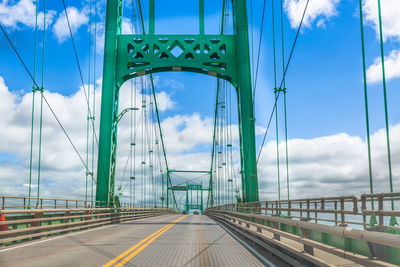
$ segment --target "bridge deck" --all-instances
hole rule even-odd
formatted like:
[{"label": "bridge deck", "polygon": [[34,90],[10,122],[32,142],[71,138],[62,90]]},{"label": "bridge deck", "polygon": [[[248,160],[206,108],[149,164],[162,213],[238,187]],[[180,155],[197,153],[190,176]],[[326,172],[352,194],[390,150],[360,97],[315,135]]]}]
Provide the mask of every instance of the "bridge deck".
[{"label": "bridge deck", "polygon": [[[167,215],[157,217],[127,222],[90,230],[24,244],[13,247],[0,249],[0,266],[104,266],[194,266],[264,266],[254,256],[217,224],[205,216],[190,215],[186,216],[178,215]],[[175,225],[170,223],[176,221]]]}]

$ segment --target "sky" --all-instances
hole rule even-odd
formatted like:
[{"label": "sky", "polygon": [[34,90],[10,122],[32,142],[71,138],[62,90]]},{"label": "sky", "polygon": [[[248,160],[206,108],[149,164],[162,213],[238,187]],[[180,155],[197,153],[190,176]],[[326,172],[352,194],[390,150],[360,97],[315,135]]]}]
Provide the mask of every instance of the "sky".
[{"label": "sky", "polygon": [[[286,76],[290,189],[292,198],[325,196],[358,195],[369,191],[359,14],[358,1],[346,0],[311,0],[309,4]],[[177,169],[209,169],[216,82],[215,78],[199,74],[174,72],[155,75],[156,87],[170,165]],[[32,82],[4,37],[0,34],[0,127],[0,195],[27,195],[29,171],[30,123],[32,104]],[[86,106],[83,89],[61,1],[49,1],[46,13],[46,37],[44,45],[40,38],[44,27],[40,25],[38,51],[45,45],[44,66],[44,81],[45,94],[79,151],[85,156],[86,142]],[[365,43],[371,131],[373,172],[376,192],[389,192],[388,174],[377,5],[376,0],[363,0]],[[44,108],[41,196],[83,199],[85,191],[85,170],[49,110]],[[400,8],[400,2],[396,0],[381,0],[389,118],[395,192],[400,187],[400,115],[398,101],[400,97],[400,18],[397,13]],[[93,41],[89,42],[94,19],[90,14],[90,1],[65,0],[85,85],[90,90],[96,89],[96,110],[100,111],[105,10],[105,1],[96,1],[97,20],[96,49]],[[273,91],[274,85],[271,1],[267,1],[264,25],[262,33],[255,107],[258,151],[273,105]],[[35,12],[35,0],[0,0],[0,23],[5,29],[26,63],[29,70],[33,73]],[[197,1],[158,1],[156,3],[156,32],[162,34],[194,34],[198,33],[197,14]],[[273,121],[258,166],[260,199],[277,199],[277,179],[275,123]],[[286,61],[290,52],[303,11],[306,0],[283,0],[284,49]],[[252,52],[252,68],[254,77],[260,31],[263,0],[248,0],[249,36]],[[120,123],[117,176],[121,178],[129,150],[129,120],[124,120]],[[221,1],[206,0],[206,34],[218,34]],[[278,104],[282,196],[286,197],[286,182],[284,131],[282,101],[280,97]],[[279,12],[279,1],[275,0],[277,71],[278,84],[282,78],[282,66]],[[130,85],[126,82],[121,90],[120,110],[129,106]],[[125,33],[132,32],[130,21],[130,5],[126,2],[123,28]],[[43,21],[44,15],[41,3],[37,21]],[[40,68],[37,68],[37,80],[42,82]],[[144,0],[143,7],[146,21],[147,4]],[[234,136],[236,147],[239,141],[237,131]],[[37,163],[37,147],[33,159]],[[235,149],[235,162],[239,160]],[[38,66],[42,63],[39,53]],[[94,69],[94,53],[97,62]],[[36,99],[36,111],[40,101]],[[136,88],[137,93],[140,97],[140,88]],[[98,119],[94,122],[98,128]]]}]

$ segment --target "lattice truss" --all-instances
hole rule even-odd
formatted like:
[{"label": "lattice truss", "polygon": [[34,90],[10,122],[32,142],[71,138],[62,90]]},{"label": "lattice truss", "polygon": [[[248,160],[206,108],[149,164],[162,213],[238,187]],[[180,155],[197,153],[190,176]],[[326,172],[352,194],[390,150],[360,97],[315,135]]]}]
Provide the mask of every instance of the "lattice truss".
[{"label": "lattice truss", "polygon": [[144,75],[150,73],[166,71],[188,71],[202,73],[223,78],[235,84],[236,80],[236,51],[235,36],[227,35],[195,35],[191,36],[187,35],[121,35],[118,37],[117,80],[120,85],[125,81],[131,78]]}]

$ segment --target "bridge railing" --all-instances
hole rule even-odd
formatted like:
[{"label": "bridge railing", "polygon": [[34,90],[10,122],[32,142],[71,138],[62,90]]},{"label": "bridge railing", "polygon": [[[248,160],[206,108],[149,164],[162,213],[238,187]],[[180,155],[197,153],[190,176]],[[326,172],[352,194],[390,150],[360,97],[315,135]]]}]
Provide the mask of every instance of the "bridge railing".
[{"label": "bridge railing", "polygon": [[226,224],[238,229],[246,236],[250,237],[254,242],[262,246],[267,244],[294,251],[297,255],[302,255],[311,261],[315,260],[317,265],[322,264],[316,257],[322,251],[345,259],[349,259],[364,266],[394,266],[386,263],[400,265],[400,229],[397,223],[396,216],[400,216],[399,204],[400,200],[400,193],[384,193],[380,194],[365,194],[358,198],[353,196],[314,198],[278,201],[265,201],[250,203],[243,203],[224,205],[210,208],[206,210],[206,214]]},{"label": "bridge railing", "polygon": [[[0,209],[57,209],[80,208],[86,208],[102,206],[106,205],[106,202],[102,201],[82,200],[69,199],[53,198],[42,198],[28,197],[6,196],[0,196]],[[148,207],[149,208],[154,207],[154,206],[142,204],[140,203],[136,204],[128,203],[121,203],[121,207],[142,208]]]},{"label": "bridge railing", "polygon": [[320,198],[310,198],[275,201],[265,201],[250,203],[241,203],[225,205],[213,208],[217,209],[259,214],[269,216],[278,216],[303,221],[332,225],[339,226],[348,226],[353,228],[364,229],[373,227],[382,230],[400,230],[397,223],[396,216],[400,216],[400,193],[383,193],[379,194],[365,194],[358,198],[354,196],[326,197]]},{"label": "bridge railing", "polygon": [[59,208],[55,209],[12,209],[0,210],[0,245],[7,245],[22,241],[35,239],[45,236],[50,236],[67,232],[81,230],[130,220],[134,220],[144,218],[175,212],[171,210],[162,208],[135,208],[124,207],[120,208],[75,208],[63,209]]}]

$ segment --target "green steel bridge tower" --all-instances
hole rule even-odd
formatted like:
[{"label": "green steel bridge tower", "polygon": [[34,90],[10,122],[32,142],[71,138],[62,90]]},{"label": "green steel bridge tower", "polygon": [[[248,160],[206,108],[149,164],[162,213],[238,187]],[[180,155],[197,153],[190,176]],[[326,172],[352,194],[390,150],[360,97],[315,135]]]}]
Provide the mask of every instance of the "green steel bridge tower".
[{"label": "green steel bridge tower", "polygon": [[[244,202],[254,202],[259,200],[258,193],[258,183],[256,163],[255,126],[250,65],[248,27],[246,0],[232,0],[235,34],[205,35],[204,0],[199,0],[199,35],[161,35],[155,33],[155,0],[149,0],[149,18],[148,33],[138,34],[122,34],[123,0],[107,0],[105,35],[104,61],[99,146],[96,200],[114,203],[114,191],[117,143],[117,127],[119,100],[119,90],[123,83],[131,79],[160,72],[181,71],[200,73],[220,78],[228,81],[236,88],[238,105],[240,145],[242,190]],[[171,51],[177,48],[182,51],[178,56]]]}]

